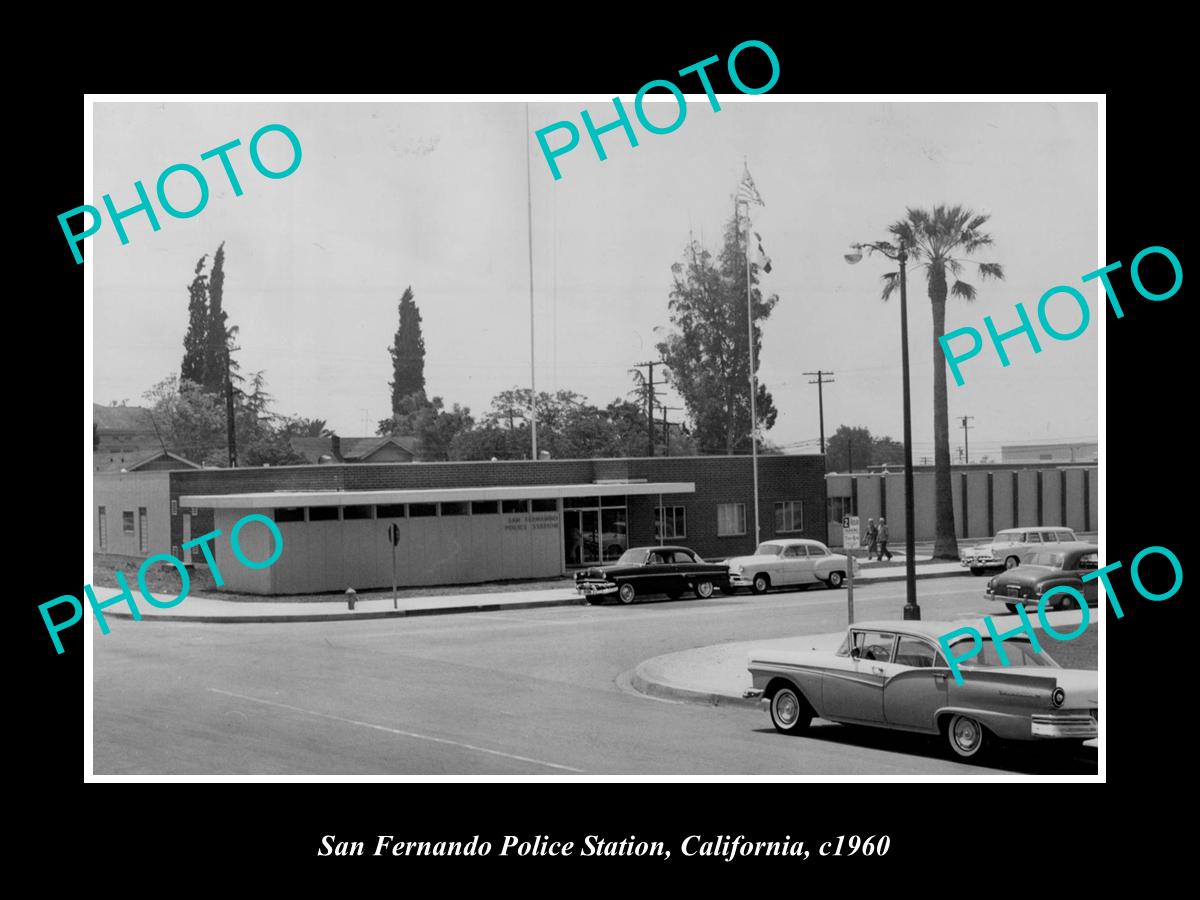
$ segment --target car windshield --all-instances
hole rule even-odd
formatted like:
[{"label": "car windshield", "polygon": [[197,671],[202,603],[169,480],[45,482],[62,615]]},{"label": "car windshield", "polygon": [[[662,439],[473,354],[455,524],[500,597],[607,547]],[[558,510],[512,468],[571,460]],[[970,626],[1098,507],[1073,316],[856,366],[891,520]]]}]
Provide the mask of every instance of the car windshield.
[{"label": "car windshield", "polygon": [[756,549],[754,555],[763,556],[776,556],[780,555],[783,549],[781,545],[768,543],[761,543]]},{"label": "car windshield", "polygon": [[[1059,667],[1046,653],[1035,653],[1027,640],[1011,639],[1002,643],[1008,659],[1008,666]],[[979,653],[975,656],[961,661],[960,666],[968,667],[973,666],[1000,667],[1004,666],[991,639],[984,637]],[[973,641],[971,637],[965,637],[951,645],[956,656],[968,652]]]},{"label": "car windshield", "polygon": [[1002,543],[1015,543],[1022,539],[1022,532],[1002,531],[997,533],[993,539],[993,543],[1001,544]]},{"label": "car windshield", "polygon": [[641,565],[645,562],[647,551],[643,549],[631,549],[624,552],[616,562],[617,565]]}]

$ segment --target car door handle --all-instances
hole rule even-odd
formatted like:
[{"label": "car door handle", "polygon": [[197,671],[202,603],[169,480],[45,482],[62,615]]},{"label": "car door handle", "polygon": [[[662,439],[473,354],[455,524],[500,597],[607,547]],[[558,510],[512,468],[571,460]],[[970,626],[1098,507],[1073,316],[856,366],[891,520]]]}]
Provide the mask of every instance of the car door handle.
[{"label": "car door handle", "polygon": [[948,677],[947,673],[943,672],[935,672],[934,677],[936,680],[944,682]]}]

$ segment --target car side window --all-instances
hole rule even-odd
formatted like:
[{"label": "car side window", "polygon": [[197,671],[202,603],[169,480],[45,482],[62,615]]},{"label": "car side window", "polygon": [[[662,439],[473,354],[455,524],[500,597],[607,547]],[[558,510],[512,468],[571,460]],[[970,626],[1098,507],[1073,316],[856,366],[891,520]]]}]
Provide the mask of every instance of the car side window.
[{"label": "car side window", "polygon": [[803,546],[792,546],[785,548],[783,555],[784,558],[803,558],[805,554]]},{"label": "car side window", "polygon": [[664,554],[656,551],[649,554],[647,561],[647,565],[656,566],[665,564]]},{"label": "car side window", "polygon": [[1080,556],[1077,563],[1077,568],[1081,570],[1094,570],[1098,568],[1098,553],[1085,553]]},{"label": "car side window", "polygon": [[891,658],[891,651],[894,638],[894,634],[877,632],[854,632],[854,645],[858,652],[858,659],[885,662],[889,662]]},{"label": "car side window", "polygon": [[936,654],[932,646],[916,638],[901,637],[898,643],[895,660],[896,664],[920,668],[933,667]]},{"label": "car side window", "polygon": [[1041,543],[1042,541],[1040,533],[1035,531],[1028,533],[1027,539],[1026,543]]}]

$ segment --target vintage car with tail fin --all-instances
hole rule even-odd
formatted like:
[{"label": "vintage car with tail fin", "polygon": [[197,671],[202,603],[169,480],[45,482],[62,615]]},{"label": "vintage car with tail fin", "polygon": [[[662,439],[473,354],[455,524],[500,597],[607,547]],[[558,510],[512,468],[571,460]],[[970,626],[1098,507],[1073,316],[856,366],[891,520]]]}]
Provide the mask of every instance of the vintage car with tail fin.
[{"label": "vintage car with tail fin", "polygon": [[[1002,643],[1010,664],[1004,666],[990,638],[984,637],[979,654],[958,664],[963,683],[958,684],[941,651],[938,637],[961,627],[961,623],[918,621],[876,621],[851,624],[839,650],[825,651],[773,647],[752,651],[747,659],[754,686],[743,696],[762,699],[778,732],[802,734],[816,717],[844,724],[862,725],[942,736],[955,758],[976,760],[993,745],[1005,741],[1041,741],[1079,744],[1098,735],[1098,683],[1096,671],[1062,669],[1044,652],[1034,652],[1028,640],[1013,636]],[[966,634],[959,640],[973,642]]]}]

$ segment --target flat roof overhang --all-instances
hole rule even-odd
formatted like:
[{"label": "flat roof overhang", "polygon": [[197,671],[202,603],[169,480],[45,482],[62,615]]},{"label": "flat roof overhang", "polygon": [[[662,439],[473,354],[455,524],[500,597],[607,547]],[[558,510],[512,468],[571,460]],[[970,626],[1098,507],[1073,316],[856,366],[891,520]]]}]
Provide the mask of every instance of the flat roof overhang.
[{"label": "flat roof overhang", "polygon": [[658,495],[695,493],[695,484],[691,482],[615,482],[561,485],[529,485],[428,489],[393,489],[366,491],[286,491],[209,495],[184,495],[179,498],[180,506],[205,508],[259,509],[280,507],[325,506],[506,500],[517,499],[554,499],[583,496]]}]

